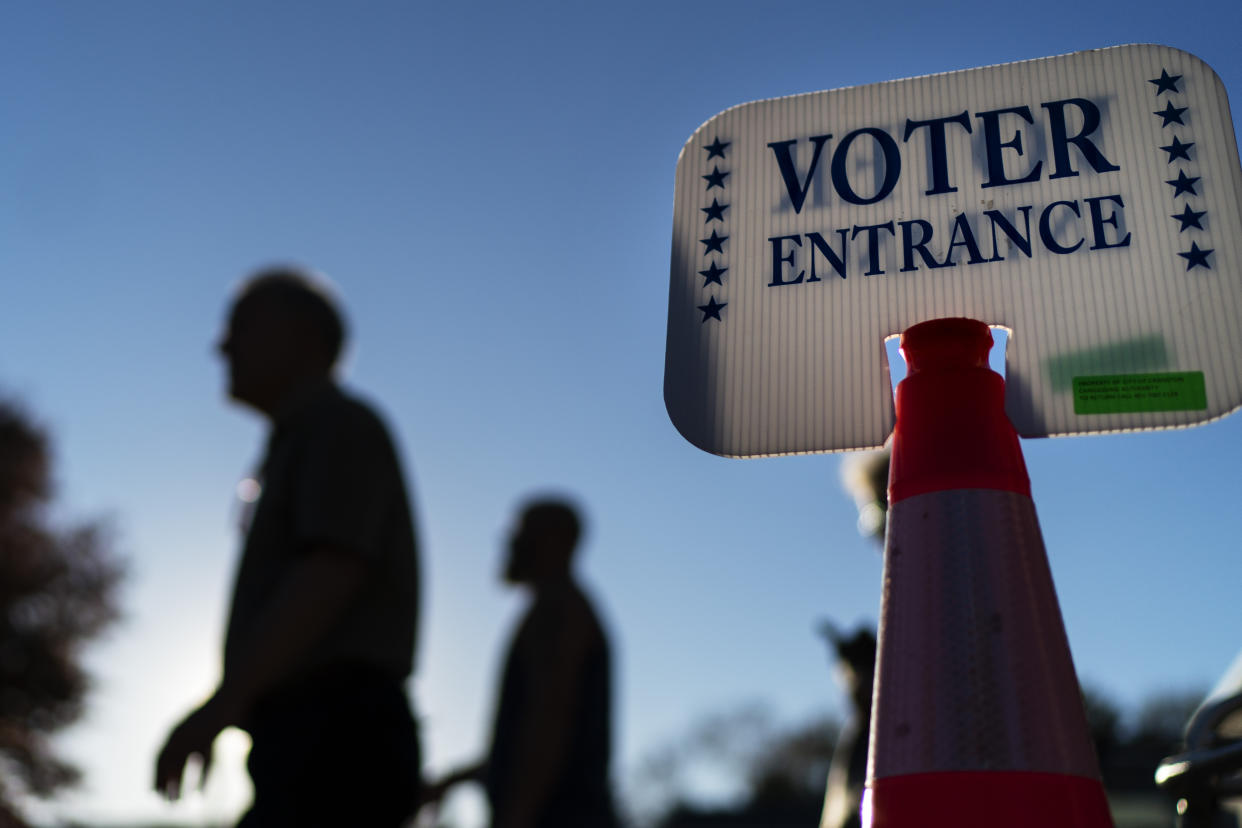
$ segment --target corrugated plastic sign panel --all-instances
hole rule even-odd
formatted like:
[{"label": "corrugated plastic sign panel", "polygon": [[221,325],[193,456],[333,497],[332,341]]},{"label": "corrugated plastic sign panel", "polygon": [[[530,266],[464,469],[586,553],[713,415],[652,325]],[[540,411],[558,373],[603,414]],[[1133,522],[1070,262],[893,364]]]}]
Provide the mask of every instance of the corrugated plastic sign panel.
[{"label": "corrugated plastic sign panel", "polygon": [[917,322],[961,315],[1008,328],[1006,410],[1020,435],[1045,436],[1184,426],[1216,419],[1242,405],[1242,174],[1225,90],[1212,69],[1191,54],[1163,46],[1135,45],[752,103],[725,110],[702,126],[685,145],[677,165],[665,386],[666,406],[677,429],[696,446],[727,457],[875,448],[893,429],[892,397],[883,341]]}]

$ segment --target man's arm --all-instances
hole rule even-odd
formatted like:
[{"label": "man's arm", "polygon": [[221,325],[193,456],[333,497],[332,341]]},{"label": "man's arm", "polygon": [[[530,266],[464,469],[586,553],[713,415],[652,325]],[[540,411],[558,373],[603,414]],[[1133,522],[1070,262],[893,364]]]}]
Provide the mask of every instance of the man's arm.
[{"label": "man's arm", "polygon": [[367,573],[366,563],[342,550],[327,544],[315,546],[285,577],[238,657],[230,666],[213,695],[172,731],[157,760],[155,788],[173,800],[180,794],[180,780],[189,757],[197,755],[202,758],[204,780],[211,760],[211,745],[217,734],[227,726],[239,724],[257,699],[289,676],[359,594]]}]

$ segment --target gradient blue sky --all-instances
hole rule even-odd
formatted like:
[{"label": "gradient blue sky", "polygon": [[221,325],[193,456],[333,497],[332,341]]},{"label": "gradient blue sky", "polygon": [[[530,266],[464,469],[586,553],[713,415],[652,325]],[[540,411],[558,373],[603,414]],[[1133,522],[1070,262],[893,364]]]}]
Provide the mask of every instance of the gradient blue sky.
[{"label": "gradient blue sky", "polygon": [[[618,637],[618,778],[704,713],[758,699],[784,721],[843,708],[812,625],[827,615],[847,625],[877,617],[880,562],[839,483],[839,456],[727,461],[692,449],[671,426],[661,399],[674,167],[682,144],[711,115],[744,101],[1136,42],[1159,42],[1195,53],[1242,95],[1242,6],[1232,0],[1195,3],[749,3],[724,1],[614,4],[109,2],[6,4],[0,27],[0,387],[24,400],[56,437],[61,519],[110,515],[130,564],[125,620],[89,657],[99,680],[87,717],[59,742],[86,771],[85,787],[41,812],[99,822],[150,816],[193,823],[233,814],[246,797],[237,737],[226,738],[219,777],[206,796],[168,807],[147,791],[154,753],[168,725],[212,687],[236,543],[234,488],[260,453],[264,424],[223,400],[221,367],[211,351],[231,288],[246,271],[273,260],[301,261],[327,273],[340,289],[355,333],[346,380],[381,403],[409,464],[424,543],[426,594],[420,670],[413,684],[433,772],[474,756],[485,745],[497,659],[521,599],[497,585],[498,550],[516,501],[533,490],[557,489],[578,495],[591,519],[583,569]],[[1187,431],[1026,442],[1024,448],[1079,675],[1128,705],[1157,690],[1210,686],[1242,645],[1237,468],[1242,468],[1242,417]],[[451,806],[471,825],[478,803],[465,795]]]}]

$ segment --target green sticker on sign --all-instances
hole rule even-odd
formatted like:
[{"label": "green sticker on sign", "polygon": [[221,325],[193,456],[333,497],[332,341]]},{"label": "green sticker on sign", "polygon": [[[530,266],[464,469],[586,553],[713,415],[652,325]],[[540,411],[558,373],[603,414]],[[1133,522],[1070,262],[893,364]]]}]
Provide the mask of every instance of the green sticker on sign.
[{"label": "green sticker on sign", "polygon": [[1103,414],[1205,410],[1207,406],[1204,376],[1202,372],[1178,372],[1174,373],[1156,373],[1073,377],[1074,410],[1076,414]]}]

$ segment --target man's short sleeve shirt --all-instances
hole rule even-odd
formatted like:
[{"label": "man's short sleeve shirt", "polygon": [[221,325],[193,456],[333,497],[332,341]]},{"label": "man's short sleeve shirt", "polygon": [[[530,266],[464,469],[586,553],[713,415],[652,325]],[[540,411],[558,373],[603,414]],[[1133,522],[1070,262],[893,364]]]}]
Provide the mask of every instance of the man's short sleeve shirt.
[{"label": "man's short sleeve shirt", "polygon": [[312,652],[307,663],[295,672],[301,675],[337,666],[363,664],[404,679],[413,669],[418,617],[418,572],[416,536],[407,492],[394,446],[385,425],[369,407],[329,384],[320,388],[275,425],[259,477],[260,493],[247,531],[235,585],[225,649],[226,671],[282,580],[303,555],[323,549],[357,558],[366,565],[367,577],[360,595]]}]

